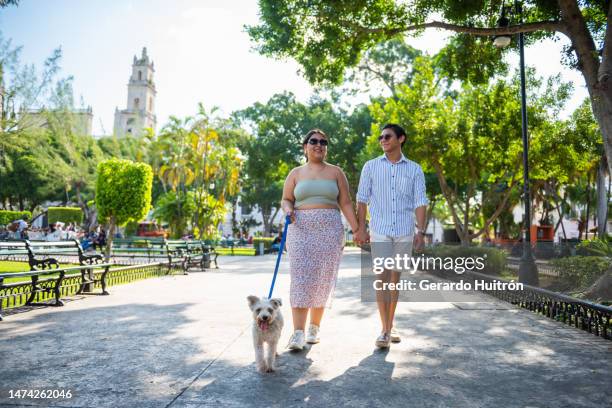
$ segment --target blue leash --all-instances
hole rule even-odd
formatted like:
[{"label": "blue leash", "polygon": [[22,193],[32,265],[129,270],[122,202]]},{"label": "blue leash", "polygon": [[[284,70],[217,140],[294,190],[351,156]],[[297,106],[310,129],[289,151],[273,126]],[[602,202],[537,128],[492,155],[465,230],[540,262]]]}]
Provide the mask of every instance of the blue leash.
[{"label": "blue leash", "polygon": [[284,229],[281,241],[278,255],[272,281],[268,297],[268,299],[271,299],[277,275],[279,268],[281,257],[283,252],[287,234],[288,227],[291,222],[290,218],[287,214],[285,221]]}]

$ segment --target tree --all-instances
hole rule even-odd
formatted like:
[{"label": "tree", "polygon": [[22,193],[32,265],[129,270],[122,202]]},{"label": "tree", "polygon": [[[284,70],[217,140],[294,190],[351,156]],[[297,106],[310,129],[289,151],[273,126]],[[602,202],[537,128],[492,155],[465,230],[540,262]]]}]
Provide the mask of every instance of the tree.
[{"label": "tree", "polygon": [[[171,190],[164,194],[157,200],[153,214],[156,219],[169,223],[170,234],[174,238],[180,238],[187,227],[187,223],[193,216],[196,210],[194,194],[191,190],[185,196],[177,197],[176,192]],[[178,202],[179,198],[182,202]]]},{"label": "tree", "polygon": [[234,113],[236,124],[249,130],[253,137],[243,142],[242,149],[247,157],[243,174],[242,203],[247,206],[257,206],[262,214],[264,233],[269,236],[272,222],[278,213],[284,179],[292,168],[304,163],[302,144],[302,138],[312,128],[321,128],[330,138],[327,161],[342,168],[346,173],[353,199],[357,188],[359,170],[356,158],[365,145],[372,121],[367,105],[359,105],[350,113],[334,106],[331,101],[315,96],[307,104],[299,103],[291,93],[275,94],[265,104],[259,102],[244,110]]},{"label": "tree", "polygon": [[193,221],[200,237],[212,238],[216,236],[219,223],[224,220],[226,203],[231,202],[238,194],[240,186],[240,175],[243,163],[243,156],[237,144],[246,137],[241,131],[234,129],[231,121],[216,116],[216,107],[209,114],[201,103],[199,104],[189,138],[194,172],[193,190],[195,194],[196,210]]},{"label": "tree", "polygon": [[[402,123],[407,132],[406,156],[421,163],[425,169],[435,173],[458,235],[464,245],[488,231],[499,216],[507,210],[512,191],[520,185],[521,146],[519,128],[519,101],[511,96],[517,92],[518,84],[499,80],[491,84],[477,85],[466,83],[457,91],[450,91],[435,73],[433,58],[424,56],[414,58],[413,74],[409,83],[397,86],[394,96],[372,104],[371,109],[375,122],[372,136],[365,151],[367,158],[380,154],[376,138],[381,125],[388,122]],[[533,79],[530,85],[539,92],[532,92],[530,100],[530,109],[533,145],[543,146],[542,140],[546,140],[554,116],[568,94],[566,86],[554,78],[545,83]],[[547,162],[534,154],[532,167],[535,175],[546,173]],[[569,166],[574,165],[561,149],[554,159],[558,162],[566,161]],[[553,168],[548,173],[557,174]]]},{"label": "tree", "polygon": [[245,128],[254,136],[242,142],[241,149],[247,157],[244,168],[242,180],[243,185],[241,194],[243,206],[257,206],[262,214],[264,233],[267,237],[270,233],[271,224],[280,209],[279,205],[282,193],[283,181],[286,177],[290,169],[300,163],[301,155],[300,138],[305,133],[303,124],[307,108],[302,104],[297,102],[293,94],[285,93],[272,96],[265,104],[258,102],[247,109],[233,113],[234,119],[237,125]]},{"label": "tree", "polygon": [[[502,54],[494,49],[488,37],[505,34],[529,33],[528,40],[533,42],[546,38],[558,38],[562,34],[571,41],[571,46],[565,48],[562,58],[565,64],[580,71],[585,80],[593,112],[601,131],[607,157],[612,157],[612,38],[612,31],[608,30],[612,9],[609,2],[594,0],[561,0],[553,1],[531,0],[523,2],[524,23],[511,22],[508,27],[497,27],[501,2],[495,0],[475,2],[417,0],[411,3],[389,0],[366,1],[286,0],[260,0],[261,25],[247,27],[252,39],[256,41],[260,53],[277,57],[293,57],[302,65],[306,78],[313,83],[340,83],[346,68],[357,65],[364,51],[399,35],[417,35],[427,28],[440,28],[457,33],[446,48],[448,67],[457,69],[460,63],[469,69],[448,70],[449,77],[454,75],[459,79],[474,77],[475,72],[486,78],[484,70],[493,67],[492,62]],[[608,161],[608,170],[612,173],[612,161]],[[441,15],[442,21],[430,20]],[[473,36],[482,37],[483,41],[476,41]],[[497,70],[489,69],[489,75]]]},{"label": "tree", "polygon": [[[177,212],[172,218],[176,220],[174,234],[180,237],[189,226],[187,221],[190,220],[199,237],[215,237],[218,226],[225,214],[225,205],[229,198],[237,194],[239,187],[239,175],[243,159],[237,144],[242,136],[230,126],[227,120],[215,116],[216,109],[209,113],[199,103],[197,115],[184,118],[171,117],[168,123],[150,145],[149,158],[166,194],[163,206]],[[194,201],[194,212],[183,211],[182,205],[190,200]],[[175,205],[169,206],[168,190],[175,192],[172,201]]]},{"label": "tree", "polygon": [[116,226],[121,226],[130,221],[140,221],[146,216],[150,208],[153,173],[151,167],[147,164],[118,159],[111,159],[99,163],[97,170],[96,195],[95,202],[98,213],[99,220],[108,224],[108,236],[105,254],[107,262],[110,258]]},{"label": "tree", "polygon": [[27,112],[32,109],[38,109],[46,106],[52,108],[61,108],[63,103],[66,90],[71,90],[72,77],[58,78],[60,67],[59,63],[62,57],[62,51],[59,47],[52,51],[51,55],[44,61],[42,69],[38,73],[35,65],[23,65],[20,59],[22,50],[21,46],[14,46],[11,39],[5,39],[0,31],[0,132],[9,135],[15,136],[32,127],[32,123],[28,123]]},{"label": "tree", "polygon": [[606,228],[608,213],[608,187],[605,182],[606,176],[609,176],[607,158],[603,150],[601,143],[601,138],[589,104],[586,99],[573,113],[570,122],[570,131],[576,140],[574,143],[582,156],[589,164],[586,169],[588,173],[594,173],[592,178],[596,183],[597,200],[596,198],[598,234],[599,238],[604,239],[606,235]]},{"label": "tree", "polygon": [[8,5],[13,5],[17,6],[19,2],[19,0],[0,0],[0,7],[4,8],[5,7],[10,6]]},{"label": "tree", "polygon": [[[72,77],[59,78],[61,50],[56,48],[39,71],[34,65],[25,65],[20,62],[22,48],[13,46],[11,39],[4,39],[0,34],[0,186],[0,205],[34,209],[38,204],[47,200],[76,201],[80,207],[87,211],[86,203],[93,194],[94,175],[97,163],[104,156],[92,136],[79,134],[75,125]],[[35,114],[30,114],[30,109],[37,109]]]}]

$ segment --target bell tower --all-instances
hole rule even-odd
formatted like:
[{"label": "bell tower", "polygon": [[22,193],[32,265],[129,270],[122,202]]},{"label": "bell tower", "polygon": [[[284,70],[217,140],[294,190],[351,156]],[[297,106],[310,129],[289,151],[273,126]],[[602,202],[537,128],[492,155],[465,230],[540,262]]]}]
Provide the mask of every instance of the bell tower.
[{"label": "bell tower", "polygon": [[140,58],[133,57],[132,72],[128,84],[127,109],[123,110],[115,109],[114,134],[119,137],[130,134],[136,136],[142,135],[144,128],[151,128],[155,131],[156,123],[156,117],[154,112],[156,91],[153,78],[155,70],[153,61],[148,58],[146,46],[144,47]]}]

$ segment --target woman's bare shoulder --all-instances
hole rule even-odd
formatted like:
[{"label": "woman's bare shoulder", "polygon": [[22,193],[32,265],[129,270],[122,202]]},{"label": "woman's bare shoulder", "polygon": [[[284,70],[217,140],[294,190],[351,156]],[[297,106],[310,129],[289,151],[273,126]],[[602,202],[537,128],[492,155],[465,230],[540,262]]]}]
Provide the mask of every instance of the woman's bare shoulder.
[{"label": "woman's bare shoulder", "polygon": [[287,175],[287,179],[290,180],[296,180],[300,176],[303,171],[304,167],[304,165],[302,165],[300,166],[294,167],[294,168],[290,170],[289,174]]},{"label": "woman's bare shoulder", "polygon": [[341,177],[345,175],[345,174],[341,167],[337,166],[338,165],[330,164],[328,162],[328,166],[330,166],[331,170],[336,177]]}]

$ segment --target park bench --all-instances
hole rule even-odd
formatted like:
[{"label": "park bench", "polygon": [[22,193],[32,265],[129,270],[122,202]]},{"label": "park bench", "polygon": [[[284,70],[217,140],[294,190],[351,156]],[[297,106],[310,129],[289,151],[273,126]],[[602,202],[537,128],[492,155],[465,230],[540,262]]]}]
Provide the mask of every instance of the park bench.
[{"label": "park bench", "polygon": [[59,268],[59,257],[70,258],[65,262],[70,262],[77,258],[80,265],[89,265],[103,262],[103,258],[100,254],[86,255],[80,244],[77,240],[67,241],[25,241],[0,241],[0,259],[7,260],[22,261],[26,258],[31,270],[36,270],[55,269]]},{"label": "park bench", "polygon": [[22,261],[29,257],[29,252],[25,241],[0,241],[0,260],[11,261]]},{"label": "park bench", "polygon": [[113,242],[112,257],[118,259],[118,260],[125,259],[136,261],[141,260],[145,260],[148,262],[155,260],[160,257],[167,258],[167,248],[164,239],[137,237],[139,238],[118,239],[114,239]]},{"label": "park bench", "polygon": [[168,240],[166,243],[168,247],[168,252],[174,256],[183,258],[182,265],[185,272],[192,267],[199,267],[202,269],[209,269],[213,261],[217,269],[218,267],[217,260],[218,254],[212,247],[199,240]]},{"label": "park bench", "polygon": [[[11,301],[15,302],[14,298],[20,296],[28,296],[24,305],[29,306],[42,305],[63,306],[62,291],[67,291],[68,286],[78,286],[77,294],[94,294],[93,289],[95,284],[99,282],[101,286],[101,295],[108,295],[106,277],[112,264],[108,263],[95,263],[73,267],[47,269],[10,273],[0,273],[0,320],[2,320],[2,308],[6,302],[7,306]],[[30,278],[29,282],[25,280],[13,282],[6,281],[13,278]],[[102,270],[99,278],[95,277],[94,270]],[[53,303],[45,303],[50,298]],[[63,285],[65,281],[71,282],[67,285]],[[26,287],[30,290],[25,291]]]},{"label": "park bench", "polygon": [[170,240],[151,238],[138,238],[128,239],[118,239],[113,242],[113,257],[120,258],[140,259],[145,258],[150,261],[160,257],[167,258],[170,265],[179,262],[180,262],[185,273],[189,268],[198,266],[204,269],[210,268],[210,265],[214,262],[216,268],[218,268],[217,258],[218,254],[212,246],[200,240]]},{"label": "park bench", "polygon": [[58,258],[61,257],[71,259],[77,256],[79,265],[90,265],[103,263],[103,256],[99,254],[92,254],[86,255],[77,239],[69,241],[25,241],[26,247],[28,251],[28,260],[31,270],[47,269],[52,267],[59,268]]}]

